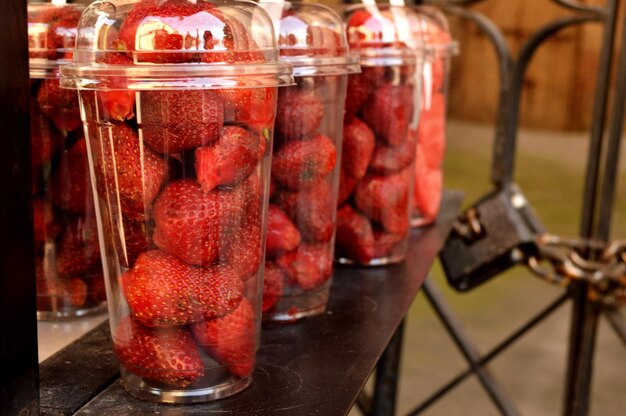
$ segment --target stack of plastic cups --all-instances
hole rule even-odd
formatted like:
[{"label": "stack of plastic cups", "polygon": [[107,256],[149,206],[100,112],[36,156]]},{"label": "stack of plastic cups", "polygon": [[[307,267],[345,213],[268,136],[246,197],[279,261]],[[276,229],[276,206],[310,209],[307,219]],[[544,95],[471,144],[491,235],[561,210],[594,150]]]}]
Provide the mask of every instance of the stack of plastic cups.
[{"label": "stack of plastic cups", "polygon": [[411,133],[417,136],[413,212],[411,225],[415,227],[427,225],[435,221],[439,211],[441,201],[443,184],[443,166],[446,136],[446,113],[449,75],[451,57],[458,53],[458,43],[452,39],[445,16],[435,8],[426,6],[420,6],[413,9],[420,18],[416,25],[411,26],[424,38],[426,50],[426,56],[424,64],[422,84],[423,88],[422,105],[418,129]]},{"label": "stack of plastic cups", "polygon": [[336,261],[345,264],[376,265],[395,263],[404,260],[407,251],[414,175],[415,143],[410,131],[417,129],[419,110],[421,69],[423,54],[423,43],[419,37],[414,37],[409,23],[416,18],[409,8],[388,5],[370,6],[359,5],[344,10],[349,46],[360,56],[361,74],[351,75],[348,82],[337,220]]},{"label": "stack of plastic cups", "polygon": [[262,277],[271,148],[278,86],[292,81],[289,66],[280,64],[271,20],[264,10],[250,1],[220,2],[175,0],[130,2],[124,0],[92,3],[83,14],[78,27],[74,64],[62,68],[62,86],[78,89],[95,193],[113,341],[125,388],[139,398],[160,402],[181,403],[209,401],[237,393],[250,384],[258,345],[261,316]]},{"label": "stack of plastic cups", "polygon": [[56,5],[45,3],[28,5],[28,27],[31,95],[30,100],[33,212],[36,262],[37,314],[39,319],[59,319],[77,317],[104,310],[106,297],[101,264],[94,204],[89,175],[86,146],[81,123],[77,92],[60,88],[58,67],[64,63],[71,62],[77,26],[81,11],[76,5]]},{"label": "stack of plastic cups", "polygon": [[334,247],[336,206],[341,150],[344,105],[348,73],[358,72],[357,59],[348,57],[348,48],[342,21],[334,11],[320,4],[284,3],[263,3],[270,14],[276,14],[277,36],[282,62],[292,64],[296,85],[279,91],[271,176],[272,182],[269,211],[263,307],[265,321],[291,322],[304,317],[320,314],[325,310],[331,284]]}]

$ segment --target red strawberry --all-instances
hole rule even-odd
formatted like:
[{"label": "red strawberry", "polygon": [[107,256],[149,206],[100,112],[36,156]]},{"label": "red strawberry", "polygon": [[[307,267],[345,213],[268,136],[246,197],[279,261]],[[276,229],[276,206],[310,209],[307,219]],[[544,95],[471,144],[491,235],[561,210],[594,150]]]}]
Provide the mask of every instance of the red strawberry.
[{"label": "red strawberry", "polygon": [[346,204],[337,212],[336,247],[338,252],[344,256],[358,263],[365,264],[369,263],[375,256],[374,247],[374,237],[371,224],[367,217],[355,211],[350,205]]},{"label": "red strawberry", "polygon": [[266,256],[273,257],[285,251],[289,251],[294,249],[300,244],[301,236],[298,230],[287,216],[281,209],[271,203],[268,210],[266,248]]},{"label": "red strawberry", "polygon": [[281,268],[291,282],[298,285],[303,290],[311,290],[317,288],[329,279],[332,274],[332,254],[328,244],[302,244],[296,249],[286,253],[276,259],[276,265]]},{"label": "red strawberry", "polygon": [[283,293],[284,281],[284,274],[281,269],[271,262],[266,262],[265,265],[263,287],[263,294],[262,311],[266,312],[274,306]]},{"label": "red strawberry", "polygon": [[37,102],[42,113],[50,119],[59,130],[72,131],[81,125],[80,113],[77,92],[73,90],[63,89],[60,87],[58,79],[46,79],[41,83],[37,93]]},{"label": "red strawberry", "polygon": [[250,131],[244,128],[235,126],[224,126],[222,130],[221,138],[212,145],[195,149],[195,170],[198,181],[202,187],[203,191],[208,192],[220,185],[235,185],[244,180],[254,171],[265,151],[266,145],[266,139],[261,133]]},{"label": "red strawberry", "polygon": [[147,91],[140,93],[140,107],[138,117],[143,139],[152,149],[160,153],[169,154],[177,153],[209,144],[219,139],[224,119],[224,106],[223,101],[215,92],[208,90],[168,90],[166,91]]},{"label": "red strawberry", "polygon": [[291,190],[308,189],[323,180],[335,167],[337,154],[335,146],[329,138],[322,134],[318,134],[308,139],[292,141],[285,144],[276,151],[272,161],[272,177],[285,187]]},{"label": "red strawberry", "polygon": [[31,102],[30,111],[30,124],[31,146],[31,161],[33,168],[37,169],[43,165],[49,162],[53,155],[63,147],[63,137],[59,131],[55,128],[49,120],[42,115],[34,102]]},{"label": "red strawberry", "polygon": [[241,88],[216,90],[216,93],[224,99],[224,121],[227,123],[241,123],[245,124],[251,128],[261,132],[265,129],[272,130],[274,125],[274,121],[277,97],[277,92],[275,88],[269,87],[255,87],[251,86],[250,88]]},{"label": "red strawberry", "polygon": [[431,97],[431,108],[422,110],[418,130],[418,137],[419,145],[424,154],[426,164],[433,169],[440,169],[444,157],[445,141],[445,95],[437,93]]},{"label": "red strawberry", "polygon": [[92,276],[87,280],[88,288],[87,300],[94,303],[98,303],[106,301],[106,287],[102,270],[99,271],[99,272]]},{"label": "red strawberry", "polygon": [[397,146],[406,140],[408,132],[408,128],[413,116],[413,94],[411,85],[400,85],[384,84],[374,91],[368,100],[364,105],[361,113],[364,121],[369,125],[377,136],[379,136],[391,146]]},{"label": "red strawberry", "polygon": [[221,248],[225,243],[222,239],[232,239],[234,233],[243,226],[246,216],[246,192],[243,186],[234,190],[222,189],[217,189],[205,194],[198,183],[193,180],[182,180],[169,183],[154,203],[154,218],[156,227],[153,238],[156,245],[162,249],[176,256],[190,264],[199,265],[209,265],[219,258]]},{"label": "red strawberry", "polygon": [[101,261],[96,220],[93,213],[85,218],[78,217],[71,219],[66,226],[58,244],[58,251],[56,259],[56,268],[59,275],[66,277],[81,275],[98,264]]},{"label": "red strawberry", "polygon": [[390,256],[395,248],[404,240],[404,236],[396,234],[388,233],[378,230],[374,230],[374,249],[375,257],[380,258]]},{"label": "red strawberry", "polygon": [[243,291],[243,283],[230,267],[218,266],[204,269],[191,266],[186,264],[174,256],[159,250],[153,250],[144,253],[139,257],[132,269],[121,275],[121,283],[125,296],[134,318],[147,327],[162,327],[189,324],[204,319],[209,319],[229,313],[241,302]]},{"label": "red strawberry", "polygon": [[383,175],[387,175],[401,171],[410,166],[415,158],[415,134],[411,133],[414,130],[410,130],[407,140],[395,147],[386,145],[380,142],[378,142],[369,167],[370,172]]},{"label": "red strawberry", "polygon": [[136,133],[127,125],[123,123],[110,128],[101,128],[99,138],[94,136],[94,144],[91,149],[97,154],[95,158],[97,183],[101,199],[105,196],[110,199],[114,205],[120,204],[125,219],[134,220],[144,220],[150,205],[158,193],[167,175],[167,162],[147,147],[141,145]]},{"label": "red strawberry", "polygon": [[229,314],[220,318],[209,320],[192,325],[192,332],[198,344],[236,376],[243,377],[249,376],[252,372],[254,365],[257,346],[257,326],[255,320],[254,310],[251,304],[247,299],[243,299],[236,310]]},{"label": "red strawberry", "polygon": [[374,221],[380,223],[389,232],[403,235],[407,231],[409,223],[409,216],[408,212],[409,206],[409,181],[407,180],[405,171],[388,176],[367,175],[357,186],[354,193],[354,200],[358,209],[364,214]]},{"label": "red strawberry", "polygon": [[140,377],[178,387],[184,388],[204,375],[204,365],[197,347],[191,334],[185,328],[147,329],[129,317],[122,319],[113,334],[114,349],[121,364],[129,371]]},{"label": "red strawberry", "polygon": [[45,267],[43,259],[36,263],[37,308],[40,310],[55,310],[69,307],[78,308],[82,307],[86,303],[87,297],[87,285],[81,278],[59,278],[49,272]]},{"label": "red strawberry", "polygon": [[120,263],[127,267],[132,267],[139,255],[147,250],[148,246],[152,244],[151,240],[146,232],[146,223],[143,221],[134,221],[122,219],[122,233],[115,231],[115,236],[117,240],[116,247]]},{"label": "red strawberry", "polygon": [[348,78],[347,94],[345,104],[345,122],[348,123],[355,117],[374,89],[384,81],[384,67],[362,67],[362,72],[359,74],[351,74]]},{"label": "red strawberry", "polygon": [[48,194],[52,202],[59,208],[72,211],[76,213],[85,213],[93,207],[93,198],[91,190],[91,184],[89,175],[86,144],[85,139],[81,138],[68,150],[64,151],[59,161],[58,165],[52,174],[48,186]]},{"label": "red strawberry", "polygon": [[296,86],[289,88],[283,88],[279,89],[278,104],[276,118],[276,129],[282,140],[287,141],[300,139],[315,132],[319,127],[324,115],[324,106],[322,101],[314,90],[298,90]]},{"label": "red strawberry", "polygon": [[73,5],[60,6],[48,5],[41,8],[39,12],[35,13],[29,13],[29,24],[34,23],[40,23],[43,29],[45,23],[45,31],[34,30],[29,32],[29,58],[43,58],[53,60],[66,58],[67,59],[71,58],[71,54],[70,50],[74,48],[77,25],[82,12]]},{"label": "red strawberry", "polygon": [[[423,224],[432,222],[436,217],[439,210],[441,200],[443,181],[443,175],[441,169],[430,169],[425,164],[419,152],[416,161],[416,171],[413,199],[414,210],[418,212]],[[418,152],[420,151],[418,144]],[[419,162],[419,168],[417,165]]]},{"label": "red strawberry", "polygon": [[346,175],[350,176],[358,180],[364,177],[374,151],[376,142],[374,134],[368,126],[358,118],[354,118],[350,123],[344,125],[343,134],[342,161],[341,159],[342,169]]},{"label": "red strawberry", "polygon": [[[99,91],[97,94],[104,110],[100,116],[102,119],[109,120],[123,121],[134,117],[133,109],[135,102],[135,92],[127,89],[125,84],[122,78],[114,78],[110,80],[111,84],[111,90],[107,91]],[[119,53],[108,53],[98,62],[113,66],[117,65],[128,66],[133,65],[133,60],[126,55]]]},{"label": "red strawberry", "polygon": [[328,242],[332,237],[334,229],[333,216],[336,208],[333,199],[332,190],[330,185],[325,180],[309,189],[297,192],[280,192],[276,199],[276,204],[281,207],[300,231],[303,239],[310,242]]},{"label": "red strawberry", "polygon": [[43,243],[54,240],[61,231],[61,227],[55,220],[53,209],[49,201],[44,198],[35,198],[33,201],[33,213],[34,235],[35,243]]},{"label": "red strawberry", "polygon": [[342,169],[340,171],[340,177],[338,195],[337,207],[341,207],[349,198],[357,184],[358,180],[345,174]]}]

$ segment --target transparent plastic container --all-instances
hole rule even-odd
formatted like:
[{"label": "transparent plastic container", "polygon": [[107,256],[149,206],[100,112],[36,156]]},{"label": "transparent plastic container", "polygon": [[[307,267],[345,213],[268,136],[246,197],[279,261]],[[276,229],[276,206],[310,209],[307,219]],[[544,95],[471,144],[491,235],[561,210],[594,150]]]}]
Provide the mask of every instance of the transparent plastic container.
[{"label": "transparent plastic container", "polygon": [[443,165],[446,137],[446,113],[449,75],[451,57],[459,53],[458,41],[453,40],[449,30],[447,19],[438,9],[428,6],[418,6],[413,9],[420,19],[412,28],[423,37],[425,43],[426,51],[422,78],[423,92],[419,126],[417,130],[412,130],[411,134],[416,135],[416,146],[415,177],[413,199],[413,213],[411,223],[413,227],[425,226],[434,222],[438,214],[441,202],[443,183]]},{"label": "transparent plastic container", "polygon": [[71,60],[81,8],[75,5],[55,5],[48,3],[33,3],[28,5],[28,24],[30,79],[30,113],[33,215],[35,236],[37,307],[37,319],[48,320],[68,319],[104,311],[106,299],[97,232],[95,211],[88,170],[87,151],[83,134],[77,92],[60,89],[58,68],[63,63]]},{"label": "transparent plastic container", "polygon": [[278,86],[292,82],[290,67],[280,64],[270,18],[264,10],[250,1],[143,1],[95,2],[86,9],[79,24],[74,64],[61,68],[63,87],[78,89],[91,170],[97,201],[96,209],[102,249],[112,337],[125,388],[136,397],[152,401],[174,403],[206,402],[235,394],[250,384],[258,345],[261,316],[262,278],[271,149]]},{"label": "transparent plastic container", "polygon": [[414,137],[409,132],[417,129],[420,101],[420,77],[424,51],[422,40],[409,29],[416,16],[409,8],[388,5],[368,6],[360,5],[347,8],[344,13],[350,47],[360,56],[361,74],[350,75],[348,82],[338,205],[335,259],[341,264],[380,265],[401,262],[405,257],[408,243],[414,173],[415,147]]},{"label": "transparent plastic container", "polygon": [[274,18],[281,60],[293,66],[296,85],[279,90],[275,139],[273,151],[272,172],[273,189],[270,203],[266,251],[263,317],[265,321],[288,322],[325,312],[331,284],[334,249],[335,223],[344,106],[348,73],[358,72],[357,58],[349,56],[347,42],[341,19],[335,12],[323,5],[288,2],[283,5],[276,3],[261,3]]}]

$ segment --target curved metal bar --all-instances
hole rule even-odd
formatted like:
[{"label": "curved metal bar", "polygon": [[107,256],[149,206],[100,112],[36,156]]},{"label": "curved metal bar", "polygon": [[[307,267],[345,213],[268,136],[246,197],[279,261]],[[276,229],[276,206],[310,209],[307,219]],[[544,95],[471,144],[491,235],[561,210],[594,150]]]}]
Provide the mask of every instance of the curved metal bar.
[{"label": "curved metal bar", "polygon": [[501,138],[501,142],[496,142],[492,170],[492,180],[499,187],[511,182],[513,176],[517,134],[522,85],[527,68],[536,50],[544,41],[560,31],[571,26],[589,22],[602,21],[596,15],[586,15],[563,18],[553,22],[542,28],[526,41],[521,50],[511,75],[510,106],[508,111],[505,134]]},{"label": "curved metal bar", "polygon": [[601,17],[606,17],[608,8],[604,8],[581,3],[571,0],[551,0],[552,2],[557,4],[563,7],[574,10],[580,12],[584,12],[596,14]]}]

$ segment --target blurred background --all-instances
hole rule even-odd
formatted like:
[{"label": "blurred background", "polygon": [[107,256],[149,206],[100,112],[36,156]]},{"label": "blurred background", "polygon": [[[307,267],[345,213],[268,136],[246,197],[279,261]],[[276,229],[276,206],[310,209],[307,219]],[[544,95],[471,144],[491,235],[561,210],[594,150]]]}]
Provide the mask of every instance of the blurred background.
[{"label": "blurred background", "polygon": [[[601,25],[588,24],[563,31],[542,46],[534,58],[527,73],[522,97],[515,178],[550,232],[575,237],[579,232],[589,136],[602,32]],[[445,187],[465,190],[465,204],[470,204],[491,189],[489,178],[498,88],[496,57],[488,41],[473,24],[449,16],[453,36],[460,41],[461,55],[453,58],[449,106],[448,141],[445,165]],[[561,415],[571,306],[567,303],[487,367],[504,386],[523,415]],[[439,263],[432,270],[432,276],[481,352],[486,352],[559,295],[561,290],[541,281],[522,268],[517,268],[466,294],[459,294],[448,288]],[[468,366],[421,294],[411,308],[406,327],[399,397],[399,414],[405,414]],[[593,378],[591,415],[626,415],[626,395],[622,394],[626,381],[626,351],[605,321],[601,319]],[[510,0],[506,1],[485,1],[470,7],[486,15],[503,31],[514,55],[525,39],[542,25],[570,12],[546,0]],[[495,415],[499,414],[475,378],[471,377],[430,408],[424,415]],[[612,238],[626,238],[626,195],[624,191],[626,166],[621,163],[612,232]],[[604,0],[586,0],[579,3],[604,5]]]}]

